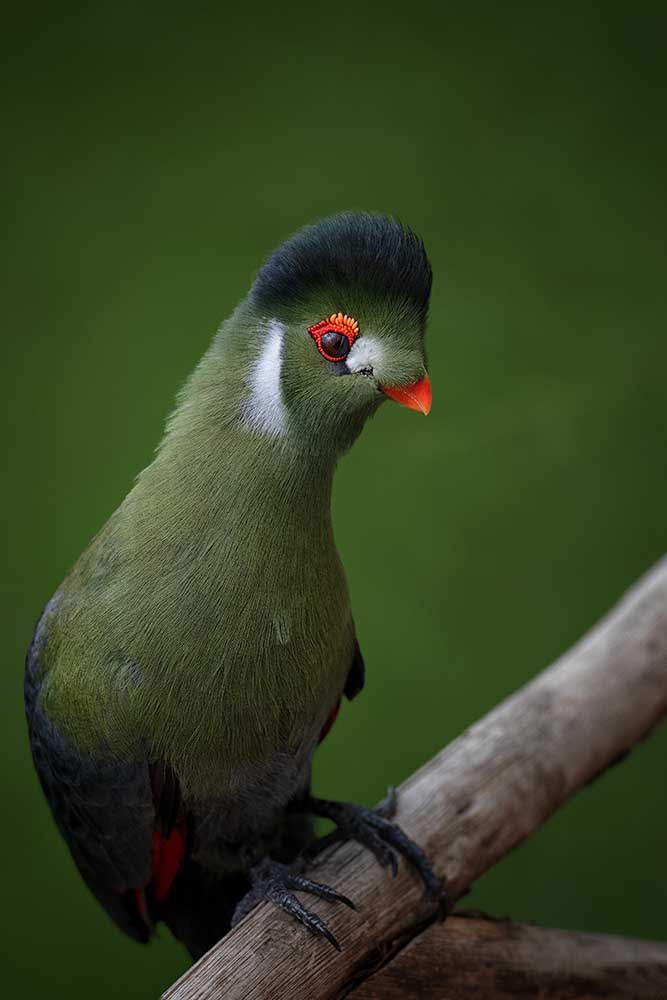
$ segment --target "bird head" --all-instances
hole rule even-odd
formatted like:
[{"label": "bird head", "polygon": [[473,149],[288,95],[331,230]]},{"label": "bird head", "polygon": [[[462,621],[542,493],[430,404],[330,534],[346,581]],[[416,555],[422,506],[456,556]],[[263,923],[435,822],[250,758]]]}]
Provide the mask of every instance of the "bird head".
[{"label": "bird head", "polygon": [[431,268],[420,238],[391,218],[362,213],[343,213],[303,228],[273,252],[256,277],[245,305],[252,312],[255,335],[244,409],[247,421],[255,430],[293,439],[332,453],[342,453],[356,437],[367,419],[387,398],[427,415],[431,404],[431,390],[426,368],[424,336],[432,278]]}]

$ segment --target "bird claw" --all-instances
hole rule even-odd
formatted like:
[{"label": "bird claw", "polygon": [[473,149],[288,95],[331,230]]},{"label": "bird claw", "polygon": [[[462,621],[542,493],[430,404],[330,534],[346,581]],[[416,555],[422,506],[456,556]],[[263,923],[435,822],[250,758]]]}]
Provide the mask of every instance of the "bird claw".
[{"label": "bird claw", "polygon": [[251,888],[238,904],[232,917],[231,926],[236,926],[256,905],[265,900],[269,900],[298,920],[313,933],[325,938],[336,950],[341,951],[340,945],[323,920],[316,914],[304,907],[292,892],[301,891],[331,902],[340,902],[352,909],[356,909],[354,903],[347,897],[326,885],[313,881],[283,865],[266,858],[250,870]]},{"label": "bird claw", "polygon": [[334,839],[353,839],[368,848],[383,867],[389,867],[395,877],[398,869],[398,858],[400,854],[415,868],[423,883],[426,896],[441,898],[441,907],[446,911],[445,882],[436,876],[423,850],[402,831],[400,827],[391,821],[396,811],[396,791],[390,785],[386,799],[374,810],[350,803],[342,803],[314,798],[308,799],[308,807],[314,814],[331,819],[338,829],[326,839],[330,842]]}]

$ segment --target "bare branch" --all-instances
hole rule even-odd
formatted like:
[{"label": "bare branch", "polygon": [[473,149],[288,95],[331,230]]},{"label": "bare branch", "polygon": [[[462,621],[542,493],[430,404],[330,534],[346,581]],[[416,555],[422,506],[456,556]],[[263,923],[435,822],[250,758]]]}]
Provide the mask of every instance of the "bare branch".
[{"label": "bare branch", "polygon": [[387,965],[350,993],[353,1000],[422,1000],[426,997],[466,1000],[476,996],[485,1000],[513,1000],[538,996],[542,1000],[656,1000],[667,997],[667,944],[570,931],[545,929],[503,921],[455,916],[445,924],[432,926],[416,938]]},{"label": "bare branch", "polygon": [[[534,832],[573,794],[644,738],[667,712],[667,560],[663,560],[627,594],[618,606],[563,657],[467,731],[408,780],[399,790],[398,823],[426,850],[439,874],[447,874],[452,899],[458,898],[473,881]],[[312,876],[356,900],[359,914],[308,897],[307,904],[325,919],[345,950],[339,955],[272,906],[262,905],[178,981],[165,995],[165,1000],[252,1000],[338,997],[434,918],[433,903],[423,896],[416,877],[404,864],[394,880],[366,851],[351,842],[326,853],[313,869]]]}]

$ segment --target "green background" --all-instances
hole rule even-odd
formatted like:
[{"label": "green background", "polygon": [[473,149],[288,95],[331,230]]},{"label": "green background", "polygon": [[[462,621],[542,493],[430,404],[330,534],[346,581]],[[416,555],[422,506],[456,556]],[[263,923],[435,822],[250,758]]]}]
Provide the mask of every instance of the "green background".
[{"label": "green background", "polygon": [[[257,3],[233,14],[222,4],[164,4],[3,5],[4,177],[6,253],[2,361],[4,447],[2,617],[2,978],[16,997],[153,998],[187,966],[185,954],[164,930],[146,950],[123,938],[84,889],[52,824],[30,764],[21,705],[22,658],[38,613],[69,567],[148,462],[177,389],[270,250],[299,225],[342,208],[393,212],[422,234],[433,260],[435,283],[428,343],[435,403],[429,420],[387,404],[339,469],[335,498],[337,536],[349,575],[368,672],[367,691],[342,717],[315,760],[318,791],[371,803],[576,640],[667,547],[665,207],[665,20],[660,3],[577,4],[548,13],[538,5],[409,3],[398,9],[346,3],[285,8]],[[567,805],[538,835],[479,882],[466,904],[551,925],[666,938],[667,726],[623,763]]]}]

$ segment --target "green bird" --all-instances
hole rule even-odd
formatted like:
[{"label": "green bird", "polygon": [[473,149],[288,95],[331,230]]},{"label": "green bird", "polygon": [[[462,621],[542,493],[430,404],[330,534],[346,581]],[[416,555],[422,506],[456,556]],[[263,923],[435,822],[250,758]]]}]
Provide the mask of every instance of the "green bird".
[{"label": "green bird", "polygon": [[299,902],[294,890],[353,905],[337,891],[302,876],[298,859],[313,842],[313,815],[331,818],[339,836],[357,839],[395,871],[399,853],[417,868],[427,893],[438,895],[442,887],[421,850],[391,821],[392,801],[380,811],[316,798],[309,793],[313,752],[334,721],[343,694],[352,699],[363,687],[364,674],[343,567],[336,549],[331,518],[332,478],[338,460],[387,397],[427,414],[432,400],[423,345],[432,275],[423,244],[413,233],[389,217],[346,212],[302,229],[273,253],[186,383],[154,459],[78,561],[44,611],[27,654],[25,691],[27,719],[34,762],[53,815],[89,888],[123,931],[145,942],[161,919],[197,958],[262,899],[269,899],[339,947],[323,921]]}]

